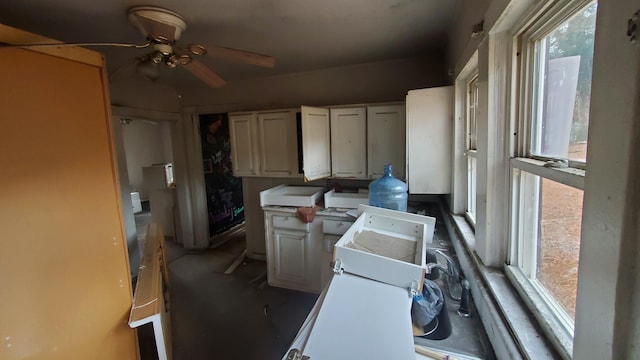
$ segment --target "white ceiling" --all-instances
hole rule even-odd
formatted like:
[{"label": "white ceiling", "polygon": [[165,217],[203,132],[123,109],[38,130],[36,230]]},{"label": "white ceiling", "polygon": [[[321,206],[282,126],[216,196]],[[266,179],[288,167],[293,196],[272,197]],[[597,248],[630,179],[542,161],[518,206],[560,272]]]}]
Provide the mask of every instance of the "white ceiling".
[{"label": "white ceiling", "polygon": [[[272,55],[277,63],[274,69],[266,69],[244,64],[233,63],[208,56],[199,59],[230,82],[250,78],[309,71],[332,67],[411,57],[433,53],[444,53],[458,0],[211,0],[153,0],[149,2],[137,0],[7,0],[0,2],[0,22],[32,32],[67,42],[146,42],[138,31],[127,19],[127,8],[138,5],[151,5],[163,7],[181,14],[187,22],[187,28],[178,43],[212,44]],[[110,74],[119,69],[119,74],[134,68],[132,59],[146,53],[148,49],[101,48],[93,48],[105,54]],[[182,68],[175,74],[162,74],[168,77],[180,77],[183,84],[198,81]]]}]

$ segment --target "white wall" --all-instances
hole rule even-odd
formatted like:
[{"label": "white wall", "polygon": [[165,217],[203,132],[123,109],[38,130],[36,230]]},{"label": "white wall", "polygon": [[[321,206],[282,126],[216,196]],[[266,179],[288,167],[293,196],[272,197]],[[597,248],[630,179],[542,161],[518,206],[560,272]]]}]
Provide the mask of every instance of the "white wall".
[{"label": "white wall", "polygon": [[147,198],[147,192],[144,186],[144,181],[142,172],[142,168],[154,164],[172,162],[171,143],[169,133],[169,124],[166,122],[159,122],[147,120],[140,120],[132,119],[131,123],[123,126],[123,137],[131,191],[139,191],[142,199]]},{"label": "white wall", "polygon": [[435,53],[433,56],[356,65],[288,75],[234,82],[218,89],[199,88],[185,89],[181,92],[183,106],[190,107],[217,105],[230,110],[257,110],[283,108],[304,105],[328,105],[358,103],[392,101],[403,101],[408,90],[413,89],[446,85],[451,83],[451,79],[447,76],[443,55]]},{"label": "white wall", "polygon": [[574,359],[640,359],[640,295],[638,219],[640,212],[640,169],[637,158],[640,148],[640,46],[630,42],[625,33],[627,21],[640,7],[640,0],[599,0],[597,13],[588,148],[588,152],[578,284],[574,349]]},{"label": "white wall", "polygon": [[[472,25],[482,22],[486,12],[492,0],[459,0],[453,26],[454,31],[451,32],[447,49],[447,68],[454,71],[456,75],[459,73],[474,53],[483,37],[471,38],[472,29]],[[485,24],[485,29],[489,28],[490,24]]]}]

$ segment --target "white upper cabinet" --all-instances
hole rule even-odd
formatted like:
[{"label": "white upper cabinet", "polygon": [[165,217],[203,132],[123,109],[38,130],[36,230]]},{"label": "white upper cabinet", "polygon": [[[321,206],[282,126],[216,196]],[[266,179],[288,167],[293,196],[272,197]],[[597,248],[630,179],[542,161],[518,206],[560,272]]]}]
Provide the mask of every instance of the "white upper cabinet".
[{"label": "white upper cabinet", "polygon": [[394,176],[400,179],[405,179],[405,105],[387,105],[385,106],[371,106],[367,107],[367,170],[369,178],[376,178],[381,177],[384,173],[384,164],[391,164]]},{"label": "white upper cabinet", "polygon": [[268,177],[287,177],[297,173],[295,170],[297,166],[297,150],[295,114],[291,111],[281,111],[272,113],[258,113],[258,124],[260,144],[260,175]]},{"label": "white upper cabinet", "polygon": [[329,109],[301,106],[302,128],[303,169],[305,180],[308,181],[329,177],[331,174],[331,156],[330,133],[330,118]]},{"label": "white upper cabinet", "polygon": [[293,177],[299,176],[297,162],[298,158],[295,110],[281,110],[268,112],[233,113],[229,115],[231,143],[231,151],[233,171],[235,176]]},{"label": "white upper cabinet", "polygon": [[366,108],[362,107],[355,108],[335,108],[330,110],[331,118],[331,165],[333,177],[350,178],[366,178],[367,141],[366,140]]},{"label": "white upper cabinet", "polygon": [[453,86],[415,90],[409,91],[406,98],[407,114],[407,181],[410,193],[417,194],[445,194],[450,193],[452,164],[452,141],[454,101],[454,95]]},{"label": "white upper cabinet", "polygon": [[233,172],[234,176],[259,176],[259,171],[258,156],[257,149],[258,145],[257,126],[257,118],[255,113],[242,113],[240,114],[230,114],[229,118],[231,145],[231,152]]},{"label": "white upper cabinet", "polygon": [[392,164],[394,177],[405,179],[405,104],[385,105],[339,107],[331,109],[305,106],[295,109],[234,113],[230,114],[231,144],[234,176],[293,177],[300,177],[300,160],[305,181],[310,181],[330,177],[360,179],[371,179],[383,176],[385,164]]}]

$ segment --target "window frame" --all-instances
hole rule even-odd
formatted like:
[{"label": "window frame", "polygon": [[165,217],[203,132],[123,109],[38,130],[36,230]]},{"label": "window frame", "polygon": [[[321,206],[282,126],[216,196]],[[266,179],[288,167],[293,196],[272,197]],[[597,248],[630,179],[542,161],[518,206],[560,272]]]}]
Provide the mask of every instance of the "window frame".
[{"label": "window frame", "polygon": [[[528,275],[535,270],[536,260],[532,253],[537,242],[524,240],[525,236],[537,236],[538,226],[523,226],[527,206],[535,206],[538,210],[535,216],[539,225],[539,199],[527,199],[527,192],[538,194],[540,183],[545,178],[584,191],[584,182],[586,162],[569,161],[567,168],[554,168],[544,166],[548,161],[564,159],[535,155],[531,153],[534,137],[536,95],[540,92],[536,91],[536,42],[545,37],[562,23],[594,1],[591,0],[562,0],[547,2],[541,5],[517,27],[513,40],[516,51],[514,58],[514,70],[516,82],[514,100],[517,111],[514,125],[515,141],[514,153],[509,163],[510,185],[510,213],[507,261],[505,265],[505,273],[539,322],[553,344],[567,357],[571,357],[573,344],[573,321],[564,311],[559,304],[537,280],[530,279]],[[537,177],[535,182],[523,177],[522,171]]]},{"label": "window frame", "polygon": [[[477,170],[478,166],[477,149],[477,123],[478,115],[477,110],[479,103],[478,69],[477,66],[465,80],[466,85],[464,102],[465,106],[464,119],[464,125],[465,143],[464,141],[465,169],[465,217],[470,226],[475,230],[477,210]],[[471,190],[471,174],[469,170],[471,165],[471,158],[475,160],[473,192]],[[473,129],[471,125],[472,108],[471,104],[472,98],[474,103],[473,109]],[[469,210],[473,203],[473,212]]]}]

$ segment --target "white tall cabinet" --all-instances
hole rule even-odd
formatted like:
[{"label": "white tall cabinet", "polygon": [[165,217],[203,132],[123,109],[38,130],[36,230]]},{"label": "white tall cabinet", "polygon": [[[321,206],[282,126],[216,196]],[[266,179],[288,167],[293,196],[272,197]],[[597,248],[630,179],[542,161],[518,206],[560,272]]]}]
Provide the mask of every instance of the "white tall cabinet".
[{"label": "white tall cabinet", "polygon": [[409,91],[406,98],[407,124],[406,139],[407,145],[407,181],[410,194],[446,194],[451,192],[452,150],[453,112],[454,91],[452,86],[423,89]]}]

